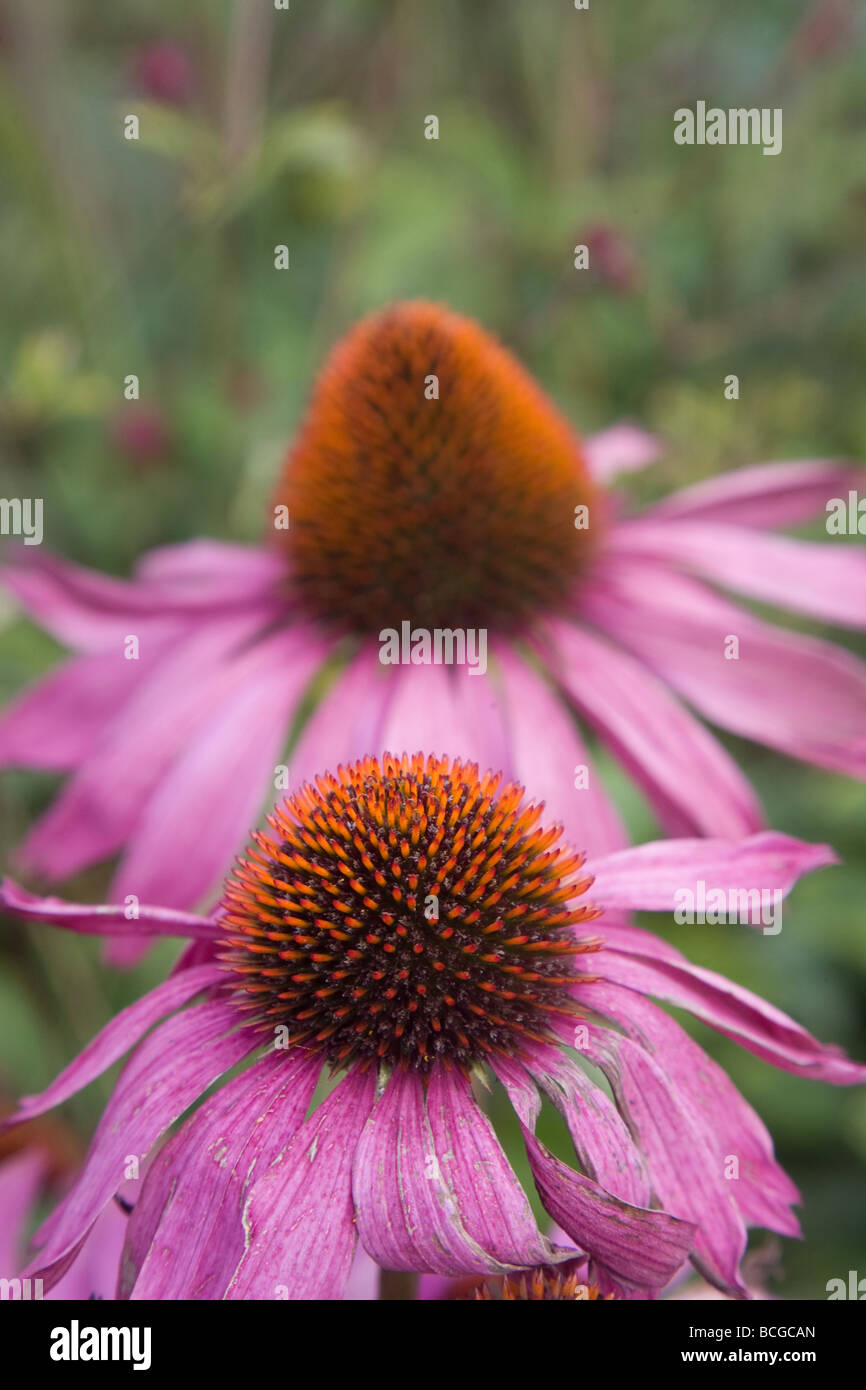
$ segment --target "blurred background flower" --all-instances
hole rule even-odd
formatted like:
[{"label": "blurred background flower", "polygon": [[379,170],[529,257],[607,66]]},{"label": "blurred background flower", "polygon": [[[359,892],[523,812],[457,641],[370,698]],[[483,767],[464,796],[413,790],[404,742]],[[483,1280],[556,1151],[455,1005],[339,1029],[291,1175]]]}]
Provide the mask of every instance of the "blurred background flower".
[{"label": "blurred background flower", "polygon": [[190,101],[194,90],[195,78],[192,61],[186,49],[178,42],[156,41],[146,44],[134,53],[130,67],[131,84],[133,89],[140,94],[171,105],[184,106]]}]

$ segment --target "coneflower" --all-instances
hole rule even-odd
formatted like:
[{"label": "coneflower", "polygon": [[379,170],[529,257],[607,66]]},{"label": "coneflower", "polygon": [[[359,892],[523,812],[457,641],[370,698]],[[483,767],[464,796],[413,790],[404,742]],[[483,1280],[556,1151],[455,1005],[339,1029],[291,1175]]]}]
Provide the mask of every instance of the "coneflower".
[{"label": "coneflower", "polygon": [[587,1284],[584,1279],[583,1262],[576,1260],[558,1267],[539,1267],[521,1274],[484,1281],[467,1294],[457,1296],[477,1301],[595,1301],[601,1298],[612,1299],[613,1294],[602,1295],[597,1285]]},{"label": "coneflower", "polygon": [[[42,1095],[23,1100],[18,1119],[32,1118],[69,1097],[131,1049],[76,1186],[42,1227],[32,1272],[50,1284],[65,1272],[119,1185],[126,1154],[153,1155],[129,1221],[120,1294],[137,1298],[341,1298],[358,1241],[381,1270],[504,1277],[585,1256],[589,1283],[625,1296],[663,1288],[688,1257],[715,1286],[742,1295],[740,1267],[749,1224],[796,1235],[796,1190],[776,1162],[768,1133],[725,1074],[647,995],[669,999],[789,1072],[842,1084],[864,1080],[866,1070],[819,1043],[785,1015],[621,919],[630,909],[671,910],[676,894],[697,884],[786,892],[802,873],[832,861],[831,851],[768,832],[743,841],[669,840],[583,861],[517,789],[469,764],[420,755],[363,760],[304,787],[278,810],[237,866],[215,920],[167,908],[91,907],[32,897],[7,881],[0,900],[12,914],[84,932],[189,936],[191,943],[170,979],[118,1015]],[[559,1246],[544,1233],[477,1097],[494,1078],[504,1087],[519,1119],[537,1196],[572,1244]],[[534,1133],[543,1095],[562,1112],[576,1152],[571,1164],[551,1154]],[[323,1076],[333,1088],[309,1114]],[[611,1095],[578,1061],[605,1074]]]},{"label": "coneflower", "polygon": [[[631,520],[622,516],[607,486],[616,468],[644,465],[657,451],[645,434],[624,425],[584,444],[520,365],[476,324],[434,304],[406,302],[365,318],[338,344],[324,370],[276,488],[270,540],[259,550],[202,540],[151,552],[130,583],[106,578],[25,547],[6,567],[6,582],[29,613],[78,654],[19,700],[0,722],[0,762],[63,771],[70,779],[23,845],[23,863],[55,882],[106,856],[121,856],[110,894],[182,907],[209,904],[243,837],[277,790],[296,788],[320,769],[396,747],[418,747],[478,762],[532,785],[575,842],[598,854],[627,842],[616,812],[590,768],[575,716],[593,728],[646,794],[665,833],[740,836],[763,826],[761,809],[745,775],[680,698],[717,725],[797,757],[855,776],[866,775],[866,678],[853,656],[825,642],[770,625],[707,587],[704,579],[827,622],[856,627],[866,624],[866,556],[854,548],[770,536],[763,528],[799,524],[857,485],[848,465],[815,462],[761,466],[686,489]],[[486,655],[460,667],[472,635]],[[318,699],[291,750],[288,739]]]}]

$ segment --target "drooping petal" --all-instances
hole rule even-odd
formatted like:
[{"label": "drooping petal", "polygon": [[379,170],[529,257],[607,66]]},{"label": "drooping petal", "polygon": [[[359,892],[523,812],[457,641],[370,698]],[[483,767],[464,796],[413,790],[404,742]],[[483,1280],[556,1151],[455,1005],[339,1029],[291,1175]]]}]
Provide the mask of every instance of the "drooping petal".
[{"label": "drooping petal", "polygon": [[[526,1068],[566,1121],[578,1158],[589,1176],[610,1193],[634,1205],[645,1207],[650,1203],[651,1192],[645,1162],[616,1107],[605,1093],[580,1068],[558,1049],[547,1045],[529,1044],[526,1049]],[[561,1035],[568,1046],[575,1046],[577,1024],[570,1035],[564,1026]],[[591,1004],[595,994],[590,987],[587,998]]]},{"label": "drooping petal", "polygon": [[551,1154],[526,1126],[521,1125],[534,1179],[545,1208],[582,1250],[588,1253],[619,1281],[629,1287],[662,1288],[688,1257],[695,1237],[695,1225],[667,1214],[631,1205],[616,1197]]},{"label": "drooping petal", "polygon": [[799,1225],[789,1207],[800,1200],[797,1189],[775,1160],[772,1140],[764,1125],[724,1072],[676,1022],[647,999],[617,985],[596,981],[592,986],[574,991],[577,997],[616,1023],[630,1038],[650,1053],[678,1092],[688,1098],[697,1118],[703,1121],[704,1137],[745,1221],[792,1237],[799,1234]]},{"label": "drooping petal", "polygon": [[179,630],[186,615],[183,606],[162,604],[149,586],[113,578],[76,565],[58,556],[22,547],[8,555],[0,574],[0,578],[29,615],[60,642],[75,649],[91,652],[113,650],[121,654],[126,636],[132,632],[152,644]]},{"label": "drooping petal", "polygon": [[504,650],[499,658],[506,700],[511,766],[503,770],[526,787],[533,799],[546,802],[546,821],[562,823],[566,837],[573,846],[592,855],[604,855],[622,847],[629,841],[617,811],[606,794],[586,751],[571,715],[540,672],[535,672],[514,654]]},{"label": "drooping petal", "polygon": [[661,455],[661,443],[659,438],[626,421],[585,437],[581,442],[581,450],[595,479],[603,484],[609,482],[618,474],[638,471],[656,460]]},{"label": "drooping petal", "polygon": [[134,893],[140,900],[160,902],[186,908],[199,902],[215,889],[265,808],[273,803],[275,772],[285,742],[293,710],[322,655],[322,644],[306,645],[293,634],[282,634],[258,645],[244,662],[245,674],[202,725],[145,806],[111,886],[112,895],[122,898]]},{"label": "drooping petal", "polygon": [[255,1180],[246,1198],[242,1221],[247,1234],[246,1248],[228,1287],[228,1299],[338,1300],[341,1296],[350,1272],[356,1239],[351,1187],[351,1173],[357,1141],[373,1105],[376,1078],[372,1070],[350,1072],[294,1135],[277,1162]]},{"label": "drooping petal", "polygon": [[655,841],[615,853],[587,863],[587,871],[595,876],[589,895],[594,903],[606,909],[673,912],[684,901],[683,894],[692,894],[692,901],[716,891],[739,894],[757,891],[785,896],[802,875],[838,861],[829,846],[811,844],[777,832],[768,831],[737,841],[716,839]]},{"label": "drooping petal", "polygon": [[417,1270],[446,1275],[498,1272],[552,1260],[553,1250],[537,1228],[528,1201],[466,1079],[441,1067],[434,1068],[427,1084],[415,1073],[395,1070],[359,1141],[353,1176],[353,1188],[360,1237],[369,1254],[384,1269]]},{"label": "drooping petal", "polygon": [[622,1034],[589,1025],[585,1054],[607,1074],[618,1104],[636,1135],[647,1158],[654,1193],[665,1209],[699,1226],[691,1257],[709,1280],[733,1295],[745,1295],[739,1268],[746,1246],[746,1229],[726,1178],[723,1164],[714,1151],[705,1122],[689,1096],[672,1084],[659,1061]]},{"label": "drooping petal", "polygon": [[483,1248],[491,1249],[503,1263],[507,1261],[523,1265],[538,1262],[537,1257],[525,1258],[534,1248],[544,1253],[550,1250],[549,1244],[538,1231],[528,1203],[495,1136],[491,1125],[474,1100],[468,1080],[457,1071],[436,1067],[430,1074],[426,1100],[432,1138],[440,1169],[454,1192],[467,1230]]},{"label": "drooping petal", "polygon": [[82,1242],[91,1226],[121,1184],[130,1155],[142,1159],[171,1124],[224,1072],[240,1061],[255,1045],[255,1038],[245,1029],[236,1030],[237,1012],[221,999],[182,1012],[157,1027],[141,1044],[125,1066],[94,1135],[86,1163],[78,1182],[40,1229],[35,1239],[43,1246],[31,1265],[31,1272],[45,1279],[46,1289],[52,1286],[69,1265],[68,1257]]},{"label": "drooping petal", "polygon": [[716,973],[690,963],[666,943],[657,943],[665,949],[656,951],[653,937],[649,946],[625,938],[618,927],[609,934],[615,944],[597,955],[597,974],[640,993],[653,996],[686,1010],[774,1066],[801,1076],[840,1085],[858,1084],[866,1081],[866,1066],[850,1060],[838,1046],[822,1044],[792,1019],[760,997]]},{"label": "drooping petal", "polygon": [[517,1115],[524,1125],[534,1130],[541,1108],[541,1097],[537,1084],[519,1059],[498,1053],[491,1061],[491,1067],[498,1080],[502,1084]]},{"label": "drooping petal", "polygon": [[866,668],[846,651],[825,642],[764,623],[688,577],[651,561],[627,561],[620,555],[583,588],[580,604],[584,617],[621,642],[683,695],[706,717],[725,728],[790,755],[851,776],[866,777]]},{"label": "drooping petal", "polygon": [[160,1151],[150,1166],[130,1221],[121,1295],[137,1299],[172,1299],[205,1300],[222,1298],[228,1281],[244,1253],[243,1207],[252,1182],[280,1157],[304,1119],[321,1069],[321,1057],[299,1049],[295,1052],[272,1051],[210,1098]]},{"label": "drooping petal", "polygon": [[833,498],[847,498],[850,489],[863,489],[863,470],[847,462],[831,460],[771,463],[739,468],[674,492],[644,513],[650,519],[690,518],[759,528],[797,526],[824,512],[828,501]]},{"label": "drooping petal", "polygon": [[73,658],[21,694],[0,717],[0,766],[21,766],[58,771],[73,770],[89,754],[118,705],[129,696],[140,676],[135,662],[123,660],[117,653],[102,652]]},{"label": "drooping petal", "polygon": [[[223,619],[191,629],[165,649],[153,654],[144,640],[140,648],[140,675],[133,691],[105,727],[96,744],[45,815],[35,825],[20,850],[20,858],[33,870],[55,879],[64,878],[121,849],[140,819],[143,806],[197,727],[245,678],[256,652],[239,648],[252,640],[258,621],[255,612],[231,619]],[[123,648],[117,647],[117,661],[123,662]]]},{"label": "drooping petal", "polygon": [[0,1131],[12,1124],[27,1121],[53,1108],[81,1090],[133,1047],[150,1027],[203,991],[221,983],[225,977],[225,971],[215,964],[197,966],[172,976],[140,999],[120,1011],[42,1093],[21,1098],[18,1111],[0,1124]]},{"label": "drooping petal", "polygon": [[[735,837],[759,830],[763,822],[762,810],[747,779],[722,747],[641,663],[602,638],[570,623],[560,622],[551,627],[554,647],[554,673],[579,709],[645,792],[668,834],[702,833]],[[594,846],[587,846],[590,854],[599,852]]]},{"label": "drooping petal", "polygon": [[827,623],[858,628],[866,627],[866,552],[859,546],[810,542],[767,534],[745,527],[709,521],[654,522],[642,520],[618,525],[607,542],[614,551],[633,557],[646,557],[690,570],[701,577],[757,600],[805,614]]},{"label": "drooping petal", "polygon": [[174,909],[153,906],[91,905],[68,902],[56,897],[40,897],[27,892],[7,877],[0,884],[0,906],[12,916],[49,923],[54,926],[82,934],[98,935],[159,936],[190,937],[207,942],[214,941],[215,929],[211,919]]},{"label": "drooping petal", "polygon": [[[547,1211],[579,1249],[588,1253],[606,1274],[622,1286],[661,1289],[688,1256],[697,1228],[659,1211],[648,1211],[643,1204],[630,1204],[556,1158],[533,1135],[541,1106],[534,1082],[516,1059],[499,1056],[492,1065],[517,1113],[538,1192]],[[618,1183],[627,1183],[635,1192],[644,1190],[644,1177],[639,1176],[639,1165],[630,1174],[631,1155],[623,1165],[624,1148],[620,1146],[621,1130],[611,1138],[579,1133],[575,1114],[570,1116],[580,1139],[582,1163],[602,1166]]]}]

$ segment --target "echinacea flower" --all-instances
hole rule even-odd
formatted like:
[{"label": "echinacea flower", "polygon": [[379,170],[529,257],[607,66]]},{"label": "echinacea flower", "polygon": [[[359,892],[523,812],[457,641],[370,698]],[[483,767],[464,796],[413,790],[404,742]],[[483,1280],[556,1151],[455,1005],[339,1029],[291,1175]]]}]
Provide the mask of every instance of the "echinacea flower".
[{"label": "echinacea flower", "polygon": [[456,1296],[477,1301],[595,1301],[602,1297],[613,1298],[612,1294],[602,1295],[598,1286],[585,1282],[585,1261],[575,1260],[557,1267],[538,1267],[524,1273],[483,1281],[464,1294]]},{"label": "echinacea flower", "polygon": [[[415,1296],[422,1301],[593,1301],[624,1297],[622,1292],[603,1294],[598,1286],[591,1283],[590,1262],[573,1247],[574,1243],[555,1222],[546,1232],[552,1243],[560,1249],[572,1248],[572,1258],[553,1265],[545,1265],[496,1277],[423,1275],[416,1281]],[[679,1269],[664,1289],[628,1290],[629,1300],[718,1301],[740,1300],[743,1296],[741,1289],[733,1294],[707,1283],[688,1262]],[[766,1244],[749,1248],[741,1264],[741,1275],[749,1300],[770,1300],[774,1297],[765,1288],[768,1275],[778,1276],[781,1250],[779,1239],[773,1235]],[[382,1273],[361,1247],[357,1252],[347,1288],[346,1298],[371,1302],[381,1295]]]},{"label": "echinacea flower", "polygon": [[[584,443],[513,357],[472,322],[430,303],[404,303],[365,318],[338,344],[322,374],[276,490],[270,543],[257,549],[199,540],[150,552],[130,582],[107,578],[24,547],[6,565],[6,582],[28,613],[77,654],[15,703],[0,723],[0,763],[66,772],[70,779],[23,845],[22,863],[52,882],[119,853],[110,895],[180,907],[208,906],[246,833],[279,790],[296,789],[319,770],[392,748],[418,747],[471,760],[532,785],[573,841],[597,854],[627,843],[618,815],[591,771],[575,717],[589,724],[643,790],[666,834],[739,837],[764,826],[756,795],[735,762],[681,700],[723,728],[829,769],[866,776],[866,675],[854,656],[823,641],[773,626],[708,588],[706,580],[828,622],[857,627],[866,622],[866,556],[843,543],[821,545],[767,534],[766,528],[799,524],[851,489],[856,476],[847,465],[815,462],[764,465],[685,489],[633,519],[621,517],[606,484],[616,469],[641,467],[657,453],[654,440],[626,425]],[[421,633],[407,664],[383,664],[384,647],[404,631]],[[476,668],[448,664],[474,632]],[[490,638],[488,673],[481,673],[480,632]]]},{"label": "echinacea flower", "polygon": [[186,48],[175,42],[164,40],[151,43],[137,50],[133,56],[130,73],[133,86],[137,92],[155,101],[179,107],[189,105],[195,86],[195,71],[191,57]]},{"label": "echinacea flower", "polygon": [[[153,1155],[129,1220],[121,1297],[340,1299],[358,1241],[381,1270],[501,1276],[586,1255],[591,1283],[626,1296],[663,1287],[687,1258],[717,1287],[743,1295],[740,1265],[750,1224],[797,1235],[796,1190],[777,1163],[767,1131],[722,1070],[649,996],[675,1003],[784,1070],[844,1085],[865,1079],[866,1070],[813,1038],[784,1014],[621,919],[630,909],[670,910],[677,893],[698,883],[786,893],[801,874],[832,861],[831,851],[770,832],[738,842],[710,839],[659,842],[583,861],[516,786],[468,764],[420,755],[363,760],[307,785],[278,808],[237,867],[215,919],[153,906],[131,922],[123,906],[92,907],[33,897],[7,881],[0,900],[11,914],[83,932],[189,936],[192,941],[169,979],[116,1017],[42,1094],[22,1101],[19,1118],[32,1118],[68,1098],[132,1048],[93,1140],[80,1181],[36,1235],[41,1248],[31,1271],[49,1282],[65,1271],[116,1189],[126,1154]],[[517,1114],[539,1200],[573,1244],[562,1249],[544,1235],[477,1096],[490,1077],[501,1082]],[[571,1134],[579,1168],[551,1154],[534,1133],[543,1094],[559,1109]],[[575,1060],[574,1051],[606,1077],[610,1094]],[[336,1085],[309,1113],[325,1072]]]}]

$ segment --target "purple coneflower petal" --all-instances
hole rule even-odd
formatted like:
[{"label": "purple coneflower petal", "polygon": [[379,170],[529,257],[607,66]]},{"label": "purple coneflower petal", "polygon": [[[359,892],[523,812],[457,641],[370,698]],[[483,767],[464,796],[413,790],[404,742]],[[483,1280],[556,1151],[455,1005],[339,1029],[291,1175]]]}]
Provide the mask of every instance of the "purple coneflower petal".
[{"label": "purple coneflower petal", "polygon": [[0,578],[29,615],[63,644],[78,650],[95,652],[113,649],[122,654],[125,636],[131,632],[152,644],[178,630],[184,616],[184,608],[167,604],[149,587],[109,577],[78,566],[51,554],[17,550],[7,560],[0,572]]},{"label": "purple coneflower petal", "polygon": [[296,1133],[277,1161],[253,1183],[242,1212],[247,1245],[225,1294],[230,1299],[334,1300],[341,1298],[350,1270],[357,1238],[351,1189],[351,1170],[358,1138],[372,1107],[376,1082],[374,1070],[350,1072]]},{"label": "purple coneflower petal", "polygon": [[321,1068],[321,1056],[300,1049],[295,1052],[272,1051],[213,1095],[158,1153],[150,1167],[129,1223],[128,1244],[120,1295],[138,1299],[212,1299],[222,1297],[227,1282],[244,1253],[244,1229],[240,1218],[251,1183],[280,1158],[307,1112]]},{"label": "purple coneflower petal", "polygon": [[282,634],[250,650],[243,662],[246,674],[203,725],[159,785],[144,810],[111,886],[111,896],[121,898],[133,893],[141,900],[177,905],[200,902],[220,881],[249,828],[259,820],[269,782],[273,789],[275,768],[284,746],[293,707],[322,656],[320,644],[299,643],[291,634]]},{"label": "purple coneflower petal", "polygon": [[762,810],[746,777],[713,736],[677,701],[643,664],[600,637],[564,621],[550,626],[556,657],[554,672],[576,705],[644,791],[669,834],[694,833],[739,836],[758,830],[763,824]]},{"label": "purple coneflower petal", "polygon": [[469,1081],[458,1071],[435,1067],[429,1078],[426,1104],[435,1153],[460,1206],[464,1226],[483,1248],[491,1249],[503,1263],[508,1256],[517,1256],[515,1263],[525,1265],[536,1261],[521,1257],[533,1248],[550,1249],[549,1244],[538,1231],[528,1203],[486,1117],[474,1099]]},{"label": "purple coneflower petal", "polygon": [[541,1110],[541,1095],[535,1080],[530,1076],[522,1061],[500,1052],[491,1061],[491,1067],[496,1077],[505,1089],[509,1099],[516,1113],[522,1122],[530,1128],[534,1129]]},{"label": "purple coneflower petal", "polygon": [[[559,1161],[533,1135],[541,1105],[536,1086],[519,1062],[498,1056],[493,1064],[496,1075],[506,1089],[520,1121],[535,1181],[546,1210],[580,1249],[590,1254],[607,1275],[613,1275],[617,1284],[662,1288],[688,1256],[698,1227],[662,1212],[648,1210],[645,1201],[633,1203]],[[596,1174],[603,1169],[617,1185],[636,1194],[647,1191],[643,1157],[629,1154],[620,1118],[615,1136],[602,1136],[594,1122],[591,1129],[582,1133],[577,1114],[572,1111],[567,1122],[581,1160]],[[584,1115],[599,1114],[607,1099],[600,1090]],[[569,1088],[574,1093],[578,1085],[571,1077]],[[557,1106],[565,1112],[565,1100],[561,1096]],[[563,1020],[560,1026],[564,1035],[569,1027]],[[548,1067],[546,1082],[553,1076]]]},{"label": "purple coneflower petal", "polygon": [[67,1266],[65,1258],[85,1237],[91,1226],[121,1184],[129,1154],[143,1158],[168,1127],[185,1112],[215,1080],[249,1053],[254,1042],[245,1030],[226,1032],[237,1025],[237,1013],[222,1000],[201,1004],[164,1022],[145,1039],[125,1066],[94,1135],[88,1157],[79,1180],[36,1235],[43,1247],[31,1264],[30,1273],[42,1276],[50,1288]]},{"label": "purple coneflower petal", "polygon": [[[576,1065],[558,1049],[546,1045],[528,1044],[525,1065],[543,1091],[561,1113],[566,1122],[579,1159],[588,1176],[614,1195],[633,1205],[644,1207],[649,1205],[651,1194],[649,1179],[644,1160],[616,1107],[606,1094]],[[565,1024],[562,1029],[562,1039],[569,1047],[575,1044],[574,1028],[569,1033]]]},{"label": "purple coneflower petal", "polygon": [[439,1066],[433,1068],[427,1087],[417,1073],[394,1071],[362,1134],[354,1166],[353,1187],[359,1234],[367,1251],[382,1268],[400,1270],[419,1270],[448,1275],[496,1272],[552,1260],[555,1252],[537,1227],[527,1199],[465,1077]]},{"label": "purple coneflower petal", "polygon": [[210,942],[214,937],[214,924],[210,919],[176,909],[150,906],[138,906],[135,918],[127,918],[127,908],[122,905],[96,905],[80,904],[53,897],[39,897],[27,892],[10,878],[0,881],[0,907],[14,916],[43,922],[82,934],[96,935],[165,936],[198,938]]},{"label": "purple coneflower petal", "polygon": [[[519,657],[504,652],[499,662],[505,689],[511,764],[506,773],[530,788],[534,800],[544,800],[547,820],[562,824],[569,841],[592,855],[603,855],[628,844],[628,835],[590,760],[571,715],[540,673],[532,671]],[[575,787],[578,772],[588,785]],[[544,730],[544,737],[539,740],[539,730]]]},{"label": "purple coneflower petal", "polygon": [[[733,1294],[745,1294],[738,1270],[747,1242],[745,1226],[711,1142],[707,1124],[688,1096],[679,1090],[666,1073],[662,1063],[623,1035],[590,1025],[586,1055],[605,1072],[620,1106],[647,1157],[654,1194],[666,1209],[699,1226],[691,1258],[711,1282]],[[563,1220],[557,1211],[550,1212],[558,1220]]]},{"label": "purple coneflower petal", "polygon": [[[851,776],[866,777],[866,668],[847,652],[826,642],[765,624],[688,577],[650,562],[628,563],[622,559],[606,568],[604,581],[584,590],[584,610],[590,619],[629,648],[711,720],[725,728],[799,758]],[[737,659],[725,659],[733,636],[739,642]]]},{"label": "purple coneflower petal", "polygon": [[39,1194],[49,1163],[47,1155],[37,1147],[9,1155],[0,1162],[0,1279],[13,1278],[18,1272],[26,1222]]},{"label": "purple coneflower petal", "polygon": [[585,869],[595,877],[588,895],[604,909],[673,911],[678,904],[678,894],[687,891],[697,895],[697,883],[704,883],[707,895],[712,891],[760,890],[787,894],[802,875],[838,861],[830,846],[807,843],[781,833],[765,831],[741,841],[714,839],[687,839],[651,842],[588,862]]},{"label": "purple coneflower petal", "polygon": [[121,1258],[127,1227],[127,1217],[115,1202],[110,1202],[97,1219],[70,1268],[46,1294],[46,1299],[59,1301],[100,1299],[116,1300]]},{"label": "purple coneflower petal", "polygon": [[618,474],[638,471],[656,460],[661,455],[661,442],[657,437],[627,422],[622,422],[585,437],[581,442],[581,450],[595,479],[602,483],[608,482]]},{"label": "purple coneflower petal", "polygon": [[364,645],[335,679],[332,685],[319,701],[304,727],[290,756],[289,781],[292,789],[297,789],[307,782],[314,782],[324,769],[348,764],[382,746],[382,729],[385,711],[393,687],[390,672],[379,663],[376,648],[370,643]]},{"label": "purple coneflower petal", "polygon": [[676,1091],[687,1099],[703,1122],[706,1140],[714,1155],[716,1171],[723,1171],[733,1157],[738,1163],[737,1177],[727,1178],[729,1189],[746,1223],[759,1225],[788,1236],[798,1236],[800,1227],[789,1207],[801,1199],[798,1190],[775,1160],[772,1140],[764,1125],[724,1072],[677,1023],[648,999],[614,985],[595,981],[589,993],[576,993],[626,1032],[630,1038],[652,1054]]},{"label": "purple coneflower petal", "polygon": [[0,1124],[0,1133],[11,1124],[29,1120],[61,1103],[85,1087],[134,1046],[149,1028],[205,990],[224,981],[225,971],[215,964],[194,967],[175,975],[118,1013],[87,1045],[71,1064],[63,1070],[44,1092],[21,1098],[18,1111]]},{"label": "purple coneflower petal", "polygon": [[[350,1272],[342,1297],[344,1301],[378,1301],[381,1270],[359,1242],[356,1247]],[[451,1287],[451,1281],[439,1276],[420,1276],[417,1295],[418,1300],[423,1301],[437,1297],[437,1293],[427,1291],[423,1286],[425,1279],[435,1282],[444,1289]]]},{"label": "purple coneflower petal", "polygon": [[848,491],[863,486],[863,471],[844,461],[803,461],[773,463],[739,468],[674,492],[646,511],[647,518],[660,519],[689,518],[761,528],[797,526],[824,512],[828,499],[847,496]]},{"label": "purple coneflower petal", "polygon": [[0,766],[26,766],[55,771],[68,771],[77,767],[91,752],[95,743],[119,705],[131,694],[140,675],[135,662],[120,659],[116,651],[73,657],[54,672],[31,686],[11,704],[0,719]]},{"label": "purple coneflower petal", "polygon": [[208,607],[234,606],[269,597],[285,575],[284,557],[267,550],[200,538],[192,541],[156,548],[146,553],[136,568],[136,579],[153,585],[182,601],[201,604]]},{"label": "purple coneflower petal", "polygon": [[662,1288],[688,1257],[695,1239],[696,1225],[665,1213],[633,1206],[614,1196],[558,1159],[538,1140],[527,1126],[521,1125],[535,1182],[546,1209],[583,1251],[587,1252],[618,1281],[628,1286]]},{"label": "purple coneflower petal", "polygon": [[646,557],[686,568],[703,578],[763,602],[799,612],[828,623],[857,628],[866,627],[866,553],[858,546],[810,542],[757,532],[748,528],[706,521],[654,522],[639,520],[617,527],[609,542],[617,551],[632,557]]},{"label": "purple coneflower petal", "polygon": [[[146,642],[141,649],[140,678],[126,702],[122,704],[76,775],[69,780],[47,813],[35,824],[21,849],[20,858],[31,868],[52,878],[66,877],[121,848],[138,823],[145,802],[198,725],[244,679],[250,657],[229,660],[240,644],[252,636],[255,619],[247,616],[191,629],[165,652],[149,655]],[[117,662],[125,664],[121,646],[117,646]]]},{"label": "purple coneflower petal", "polygon": [[394,669],[393,688],[382,727],[382,748],[374,750],[377,754],[398,749],[412,753],[420,749],[438,755],[446,755],[477,763],[480,770],[499,769],[508,766],[508,745],[502,712],[488,676],[471,676],[466,667],[428,666],[401,666]]},{"label": "purple coneflower petal", "polygon": [[[617,948],[607,949],[596,957],[598,973],[641,994],[650,995],[685,1009],[726,1036],[773,1065],[795,1074],[840,1085],[866,1082],[866,1066],[849,1059],[838,1046],[822,1044],[786,1014],[758,996],[722,976],[690,963],[665,944],[663,952],[656,949],[656,937],[645,956],[629,945],[627,953]],[[619,927],[609,934],[614,943],[621,937]]]}]

